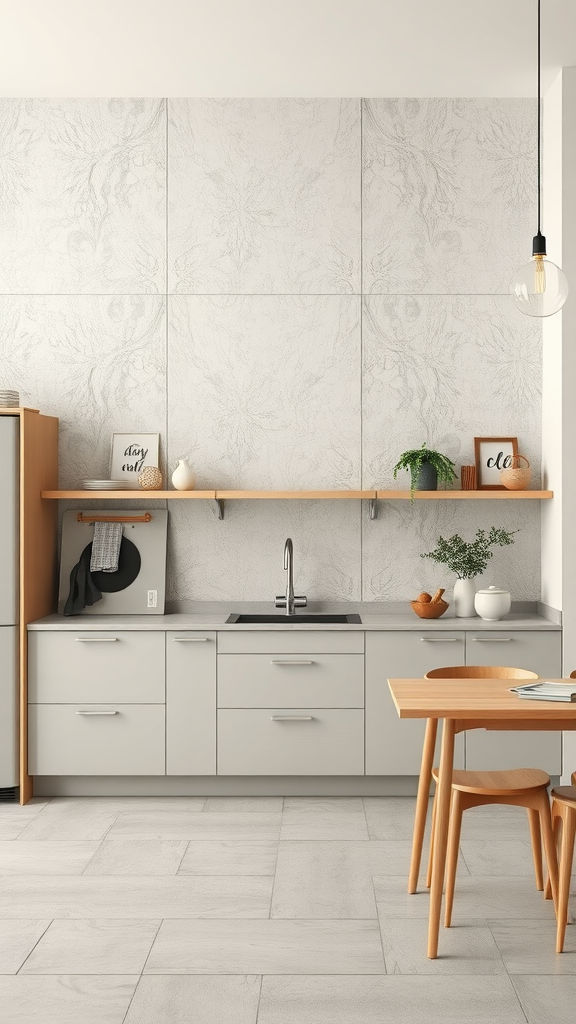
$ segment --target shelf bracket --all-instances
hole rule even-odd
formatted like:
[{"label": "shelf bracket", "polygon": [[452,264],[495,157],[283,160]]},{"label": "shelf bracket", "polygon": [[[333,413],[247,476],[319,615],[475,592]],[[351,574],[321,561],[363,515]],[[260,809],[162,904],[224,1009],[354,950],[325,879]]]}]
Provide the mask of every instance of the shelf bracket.
[{"label": "shelf bracket", "polygon": [[369,513],[369,517],[371,521],[377,520],[378,516],[378,505],[376,497],[369,499],[368,503]]},{"label": "shelf bracket", "polygon": [[224,518],[224,500],[216,498],[214,500],[213,508],[214,512],[219,520],[222,521]]}]

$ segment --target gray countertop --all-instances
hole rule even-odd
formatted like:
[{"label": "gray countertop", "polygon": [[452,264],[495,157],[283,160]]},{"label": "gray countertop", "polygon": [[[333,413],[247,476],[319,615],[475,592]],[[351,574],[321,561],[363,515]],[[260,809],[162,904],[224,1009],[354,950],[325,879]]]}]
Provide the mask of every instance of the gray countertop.
[{"label": "gray countertop", "polygon": [[340,613],[357,612],[361,618],[361,623],[341,624],[304,624],[291,622],[287,624],[225,624],[229,613],[271,611],[270,606],[231,601],[224,606],[220,603],[203,604],[189,611],[176,611],[162,615],[116,615],[90,614],[64,617],[55,613],[28,625],[29,630],[97,631],[102,630],[175,630],[276,631],[280,630],[329,631],[411,631],[442,632],[460,630],[479,631],[526,630],[557,631],[561,629],[558,613],[549,610],[549,615],[539,613],[536,605],[521,605],[498,622],[487,622],[476,616],[472,618],[456,618],[449,609],[442,618],[435,620],[420,619],[403,603],[384,603],[342,604],[320,607],[311,606],[308,611],[336,611]]}]

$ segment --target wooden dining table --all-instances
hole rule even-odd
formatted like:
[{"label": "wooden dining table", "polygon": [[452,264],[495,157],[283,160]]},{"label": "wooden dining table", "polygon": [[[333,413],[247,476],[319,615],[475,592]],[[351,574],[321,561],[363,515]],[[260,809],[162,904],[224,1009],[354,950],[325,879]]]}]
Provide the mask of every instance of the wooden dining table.
[{"label": "wooden dining table", "polygon": [[[434,830],[434,853],[431,878],[427,956],[432,959],[437,958],[442,898],[444,884],[454,753],[455,734],[471,729],[540,731],[545,730],[576,731],[576,703],[522,699],[509,690],[514,680],[482,678],[473,680],[453,678],[449,679],[393,678],[388,683],[399,717],[410,719],[438,719],[443,723]],[[424,797],[427,805],[434,750],[423,750],[419,795]],[[547,858],[551,873],[557,871],[555,850],[548,845],[544,835]],[[573,680],[548,680],[574,684]]]}]

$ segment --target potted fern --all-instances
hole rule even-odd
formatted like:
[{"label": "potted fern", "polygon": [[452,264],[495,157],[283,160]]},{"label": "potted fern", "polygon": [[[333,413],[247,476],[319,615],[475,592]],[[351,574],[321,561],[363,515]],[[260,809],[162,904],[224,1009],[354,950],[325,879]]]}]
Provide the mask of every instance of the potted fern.
[{"label": "potted fern", "polygon": [[493,555],[492,547],[497,546],[506,546],[514,543],[514,531],[510,532],[500,528],[491,527],[489,531],[478,529],[475,539],[471,542],[466,542],[457,534],[447,539],[440,537],[434,550],[421,555],[447,567],[456,574],[457,578],[454,588],[454,608],[456,617],[470,617],[475,615],[474,600],[476,590],[475,577],[483,573]]},{"label": "potted fern", "polygon": [[411,482],[410,489],[412,502],[414,490],[437,490],[438,480],[448,485],[455,479],[454,464],[448,457],[438,452],[428,449],[425,442],[420,448],[406,451],[402,455],[394,468],[393,475],[395,480],[399,470],[408,470],[411,474]]}]

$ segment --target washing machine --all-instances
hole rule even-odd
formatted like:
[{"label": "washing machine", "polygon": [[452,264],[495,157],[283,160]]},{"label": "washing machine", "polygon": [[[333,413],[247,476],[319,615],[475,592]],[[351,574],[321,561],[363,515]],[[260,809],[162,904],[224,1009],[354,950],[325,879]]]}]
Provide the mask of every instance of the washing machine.
[{"label": "washing machine", "polygon": [[85,607],[82,614],[102,615],[121,614],[164,614],[168,515],[167,510],[136,511],[121,509],[92,510],[68,510],[63,515],[59,591],[59,611],[62,615],[70,590],[70,574],[87,548],[91,548],[96,522],[121,522],[123,530],[118,570],[113,573],[98,571],[92,573],[92,579],[102,594],[102,599],[91,606]]}]

